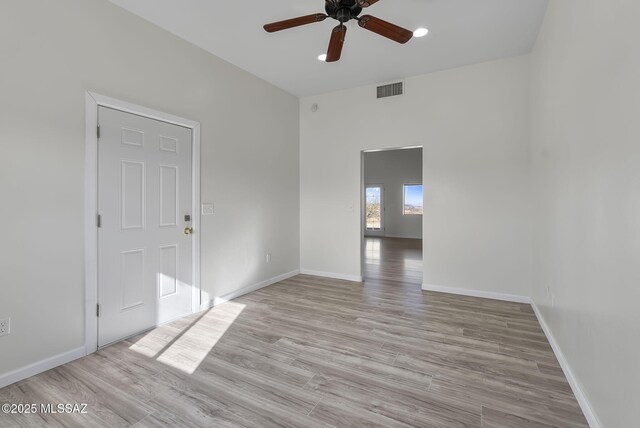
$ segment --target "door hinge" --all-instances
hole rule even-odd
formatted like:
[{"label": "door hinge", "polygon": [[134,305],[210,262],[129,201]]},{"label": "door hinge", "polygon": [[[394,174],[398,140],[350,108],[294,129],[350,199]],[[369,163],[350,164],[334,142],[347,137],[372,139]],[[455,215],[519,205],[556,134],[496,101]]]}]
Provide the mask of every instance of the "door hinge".
[{"label": "door hinge", "polygon": [[100,306],[98,302],[96,305],[96,316],[99,317],[100,317]]},{"label": "door hinge", "polygon": [[97,129],[97,138],[100,139],[100,134],[101,134],[100,130],[100,126],[98,124]]},{"label": "door hinge", "polygon": [[96,224],[97,228],[101,228],[101,224],[102,224],[101,220],[101,216],[102,215],[98,214],[96,220]]}]

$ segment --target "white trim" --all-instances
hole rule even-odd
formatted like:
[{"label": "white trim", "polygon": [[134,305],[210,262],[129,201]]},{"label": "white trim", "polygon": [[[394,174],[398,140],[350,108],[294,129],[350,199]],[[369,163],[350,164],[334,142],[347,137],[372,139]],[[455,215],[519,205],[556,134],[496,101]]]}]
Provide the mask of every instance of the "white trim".
[{"label": "white trim", "polygon": [[201,260],[201,188],[201,130],[200,123],[195,123],[192,129],[192,139],[193,143],[192,150],[192,202],[193,206],[192,213],[192,222],[196,233],[193,234],[193,247],[192,256],[194,289],[192,293],[192,313],[196,313],[200,310],[201,300],[201,270],[200,266]]},{"label": "white trim", "polygon": [[85,349],[86,355],[97,351],[97,333],[98,323],[96,315],[96,307],[98,299],[98,290],[97,251],[98,247],[96,218],[97,214],[97,174],[98,152],[97,145],[98,107],[102,106],[191,129],[192,133],[192,223],[196,232],[193,236],[193,266],[192,313],[199,311],[201,296],[200,271],[200,201],[200,124],[194,121],[144,107],[91,92],[86,92],[85,99],[86,128],[85,133]]},{"label": "white trim", "polygon": [[362,150],[362,153],[372,153],[388,151],[402,150],[421,149],[423,148],[423,145],[416,145],[414,146],[406,146],[390,147],[378,149],[372,149]]},{"label": "white trim", "polygon": [[[423,239],[422,236],[417,237],[415,236],[411,236],[393,235],[386,235],[382,238],[402,239],[408,239],[421,240]],[[375,237],[377,236],[372,236],[366,235],[364,236],[371,237]]]},{"label": "white trim", "polygon": [[170,114],[116,99],[92,92],[87,92],[87,95],[91,97],[98,106],[106,107],[125,112],[168,123],[192,129],[200,126],[199,122],[194,121],[176,116]]},{"label": "white trim", "polygon": [[244,287],[220,297],[216,297],[212,300],[210,300],[201,304],[200,310],[206,310],[210,308],[229,301],[262,288],[269,286],[300,274],[300,270],[295,270],[266,280],[261,282]]},{"label": "white trim", "polygon": [[85,347],[83,346],[78,348],[50,357],[28,365],[0,375],[0,388],[7,386],[56,367],[85,356]]},{"label": "white trim", "polygon": [[590,427],[593,428],[601,428],[602,426],[585,393],[573,372],[566,358],[541,312],[533,299],[531,299],[531,305],[542,329],[546,336],[570,386]]},{"label": "white trim", "polygon": [[306,269],[301,269],[300,273],[306,275],[316,276],[342,280],[356,282],[363,282],[362,276],[350,275],[343,274],[330,272],[310,270]]},{"label": "white trim", "polygon": [[528,304],[532,303],[530,297],[524,296],[486,291],[474,290],[469,289],[426,284],[422,283],[422,290],[460,295],[497,300],[519,303]]},{"label": "white trim", "polygon": [[85,353],[89,354],[97,351],[97,319],[96,315],[98,274],[97,263],[97,249],[98,245],[97,234],[97,162],[98,158],[97,141],[98,103],[88,91],[85,96],[85,118],[86,122],[85,137],[85,258]]},{"label": "white trim", "polygon": [[[424,162],[425,150],[424,145],[419,145],[403,146],[360,150],[360,214],[360,247],[358,256],[360,261],[359,270],[360,276],[345,276],[341,274],[322,272],[308,273],[312,275],[322,276],[359,282],[363,281],[363,273],[365,269],[365,262],[364,258],[365,248],[365,237],[387,237],[385,224],[386,212],[383,215],[383,228],[382,233],[367,233],[366,224],[366,195],[365,164],[365,154],[370,153],[397,150],[418,149],[423,149],[423,158],[421,159],[422,171],[423,199],[423,207],[426,196],[425,190],[425,177],[427,176],[425,170],[426,163]],[[417,239],[423,239],[423,248],[425,237],[424,216],[422,216],[422,237]],[[406,82],[403,80],[403,88],[406,89]],[[382,203],[384,203],[384,194]]]}]

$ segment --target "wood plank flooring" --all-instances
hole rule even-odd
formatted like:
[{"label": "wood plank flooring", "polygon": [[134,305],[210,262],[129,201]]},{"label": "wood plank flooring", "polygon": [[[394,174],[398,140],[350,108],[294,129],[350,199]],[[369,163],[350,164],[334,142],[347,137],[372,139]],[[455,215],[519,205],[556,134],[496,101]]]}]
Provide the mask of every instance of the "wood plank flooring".
[{"label": "wood plank flooring", "polygon": [[418,284],[422,284],[423,261],[422,258],[422,239],[417,239],[374,237],[365,237],[365,241],[363,271],[364,278],[390,280],[392,280],[404,286]]},{"label": "wood plank flooring", "polygon": [[[68,427],[390,427],[584,427],[588,426],[530,306],[526,305],[421,291],[414,273],[403,271],[400,252],[410,254],[416,250],[381,240],[381,251],[387,251],[377,268],[367,268],[364,284],[300,275],[206,311],[111,346],[88,356],[0,390],[0,403],[87,403],[87,414],[62,414],[0,415],[1,427],[63,426]],[[385,267],[385,259],[393,261]]]}]

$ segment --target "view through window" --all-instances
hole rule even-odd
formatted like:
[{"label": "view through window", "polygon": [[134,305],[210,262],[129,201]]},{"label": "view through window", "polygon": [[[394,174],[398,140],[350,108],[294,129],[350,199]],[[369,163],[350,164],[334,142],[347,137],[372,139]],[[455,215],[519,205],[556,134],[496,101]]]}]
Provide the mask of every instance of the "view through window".
[{"label": "view through window", "polygon": [[403,215],[423,215],[423,185],[413,184],[404,184],[404,202]]},{"label": "view through window", "polygon": [[382,191],[381,187],[366,187],[366,228],[369,230],[381,230],[382,221],[381,204]]}]

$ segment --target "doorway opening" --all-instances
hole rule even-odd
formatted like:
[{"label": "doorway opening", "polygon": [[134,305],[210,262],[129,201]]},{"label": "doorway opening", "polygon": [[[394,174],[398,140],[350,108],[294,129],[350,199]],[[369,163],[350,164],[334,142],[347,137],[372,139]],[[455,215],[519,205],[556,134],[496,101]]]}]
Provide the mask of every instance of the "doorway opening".
[{"label": "doorway opening", "polygon": [[406,148],[364,151],[362,155],[362,245],[362,270],[365,281],[383,282],[391,284],[421,286],[423,271],[423,242],[422,221],[424,205],[423,166],[422,147],[408,147]]}]

